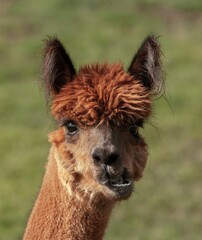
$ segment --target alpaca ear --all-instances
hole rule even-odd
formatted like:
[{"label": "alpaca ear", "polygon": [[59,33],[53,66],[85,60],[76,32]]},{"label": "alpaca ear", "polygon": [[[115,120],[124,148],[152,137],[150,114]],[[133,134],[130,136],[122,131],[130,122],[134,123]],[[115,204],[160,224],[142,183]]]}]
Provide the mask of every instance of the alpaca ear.
[{"label": "alpaca ear", "polygon": [[71,81],[76,73],[73,65],[71,60],[60,41],[56,38],[49,38],[49,39],[45,41],[44,55],[43,62],[43,79],[47,96],[48,100],[51,95],[53,96],[58,94],[63,86],[69,81]]},{"label": "alpaca ear", "polygon": [[161,65],[161,58],[160,60],[161,53],[159,44],[157,40],[157,37],[153,36],[148,36],[144,41],[134,57],[128,70],[131,75],[135,77],[134,78],[138,80],[150,91],[152,95],[156,95],[161,92],[163,84],[163,77]]}]

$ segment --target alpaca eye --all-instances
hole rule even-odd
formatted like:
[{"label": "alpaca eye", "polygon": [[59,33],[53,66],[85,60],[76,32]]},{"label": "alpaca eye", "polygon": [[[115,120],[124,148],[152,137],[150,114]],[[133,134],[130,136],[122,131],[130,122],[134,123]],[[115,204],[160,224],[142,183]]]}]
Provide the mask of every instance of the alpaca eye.
[{"label": "alpaca eye", "polygon": [[138,138],[139,137],[138,126],[136,125],[131,125],[129,129],[130,132],[133,137]]},{"label": "alpaca eye", "polygon": [[77,125],[73,122],[71,121],[70,121],[65,124],[65,125],[68,132],[68,134],[72,135],[76,133],[78,129]]}]

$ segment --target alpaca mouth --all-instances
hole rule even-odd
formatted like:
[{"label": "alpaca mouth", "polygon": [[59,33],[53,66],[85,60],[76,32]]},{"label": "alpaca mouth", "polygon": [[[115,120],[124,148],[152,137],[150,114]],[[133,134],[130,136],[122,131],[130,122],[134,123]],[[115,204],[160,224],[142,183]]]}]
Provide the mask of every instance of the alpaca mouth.
[{"label": "alpaca mouth", "polygon": [[133,190],[133,181],[130,179],[125,179],[122,175],[120,178],[115,181],[109,179],[108,183],[106,184],[109,189],[114,193],[115,193],[116,198],[121,199],[119,200],[128,198],[131,194]]},{"label": "alpaca mouth", "polygon": [[101,175],[99,179],[98,180],[100,184],[106,186],[107,188],[107,193],[112,197],[118,200],[126,199],[132,194],[133,190],[134,183],[131,176],[130,175],[126,169],[123,170],[121,174],[112,174],[112,171],[107,167],[106,166],[103,170]]},{"label": "alpaca mouth", "polygon": [[123,179],[123,177],[122,177],[117,181],[113,181],[113,180],[109,182],[112,187],[123,188],[123,187],[127,187],[131,186],[132,182],[130,179]]}]

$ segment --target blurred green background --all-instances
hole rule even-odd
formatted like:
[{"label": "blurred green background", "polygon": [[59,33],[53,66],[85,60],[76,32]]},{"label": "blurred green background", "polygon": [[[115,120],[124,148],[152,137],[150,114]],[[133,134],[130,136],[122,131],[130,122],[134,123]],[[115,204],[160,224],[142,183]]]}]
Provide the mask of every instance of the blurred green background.
[{"label": "blurred green background", "polygon": [[49,149],[47,134],[54,128],[54,124],[46,109],[42,92],[39,87],[42,41],[48,35],[57,35],[66,47],[78,69],[81,64],[87,63],[109,61],[122,61],[127,67],[141,42],[148,34],[155,33],[161,36],[160,41],[164,55],[163,60],[166,73],[166,99],[162,98],[155,102],[155,113],[143,132],[150,147],[150,156],[144,177],[136,186],[135,192],[131,199],[118,205],[114,210],[104,239],[111,240],[166,240],[171,239],[196,240],[201,239],[202,231],[202,78],[202,0],[172,0],[168,1],[158,0],[151,1],[147,0],[138,1],[128,0],[95,1],[91,0],[37,0],[33,1],[19,0],[0,0],[0,240],[7,240],[21,239],[27,220],[40,186]]}]

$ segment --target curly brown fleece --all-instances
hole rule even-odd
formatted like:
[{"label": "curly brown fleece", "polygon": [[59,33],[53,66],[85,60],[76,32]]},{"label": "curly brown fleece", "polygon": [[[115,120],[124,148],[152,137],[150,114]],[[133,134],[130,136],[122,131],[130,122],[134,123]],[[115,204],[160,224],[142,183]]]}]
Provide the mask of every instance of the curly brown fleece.
[{"label": "curly brown fleece", "polygon": [[60,92],[54,100],[52,104],[52,113],[57,119],[61,119],[63,117],[69,118],[74,120],[83,126],[93,126],[105,123],[111,123],[117,126],[128,125],[138,120],[145,119],[150,115],[151,109],[151,103],[149,91],[139,82],[123,69],[122,64],[97,64],[95,65],[89,65],[82,67],[74,79],[63,87]]}]

